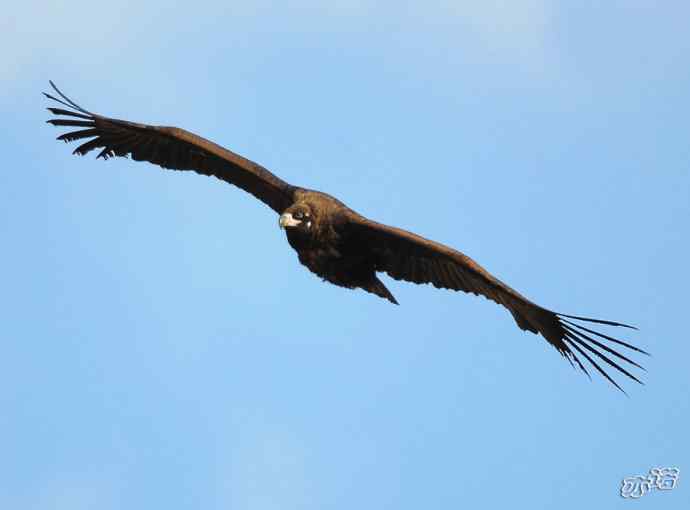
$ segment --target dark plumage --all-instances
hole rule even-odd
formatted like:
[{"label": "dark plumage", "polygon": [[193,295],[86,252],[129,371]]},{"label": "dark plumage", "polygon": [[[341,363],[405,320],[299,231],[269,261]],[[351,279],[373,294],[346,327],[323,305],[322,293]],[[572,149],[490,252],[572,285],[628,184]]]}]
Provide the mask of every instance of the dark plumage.
[{"label": "dark plumage", "polygon": [[44,95],[67,108],[47,108],[58,117],[47,121],[53,125],[78,128],[57,138],[66,142],[85,140],[73,152],[82,156],[95,149],[101,149],[97,157],[130,156],[136,161],[147,161],[168,169],[196,171],[201,174],[214,176],[247,191],[280,214],[280,225],[286,229],[288,242],[298,254],[299,261],[311,271],[330,283],[347,288],[360,288],[397,304],[393,295],[377,277],[377,273],[384,272],[395,279],[418,283],[430,283],[437,287],[481,295],[507,308],[520,328],[541,335],[570,362],[589,374],[580,357],[587,361],[612,384],[623,391],[601,366],[601,361],[637,382],[642,382],[623,366],[624,362],[641,369],[640,365],[617,350],[623,347],[641,354],[646,352],[630,344],[591,329],[583,323],[633,328],[621,323],[560,314],[537,305],[490,274],[472,259],[454,249],[404,230],[374,222],[358,214],[330,195],[288,184],[261,166],[199,136],[178,128],[140,124],[106,117],[84,110],[64,95],[50,82],[58,97]]}]

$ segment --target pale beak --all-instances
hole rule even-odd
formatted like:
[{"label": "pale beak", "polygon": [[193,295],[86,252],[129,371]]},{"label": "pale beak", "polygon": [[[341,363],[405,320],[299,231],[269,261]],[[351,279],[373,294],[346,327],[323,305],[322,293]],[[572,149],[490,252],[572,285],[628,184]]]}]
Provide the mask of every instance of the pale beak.
[{"label": "pale beak", "polygon": [[300,224],[302,220],[297,220],[293,218],[293,216],[289,213],[284,213],[280,216],[279,223],[280,227],[283,228],[294,227]]}]

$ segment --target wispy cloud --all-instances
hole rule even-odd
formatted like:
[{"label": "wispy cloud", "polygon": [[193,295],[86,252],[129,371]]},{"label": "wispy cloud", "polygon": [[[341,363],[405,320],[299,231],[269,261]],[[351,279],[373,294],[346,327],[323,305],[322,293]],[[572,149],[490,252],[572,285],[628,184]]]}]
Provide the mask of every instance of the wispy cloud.
[{"label": "wispy cloud", "polygon": [[467,28],[476,40],[497,51],[508,52],[517,55],[523,55],[540,51],[545,51],[553,21],[552,12],[552,4],[541,0],[521,0],[517,1],[495,0],[485,0],[481,2],[447,2],[443,9],[460,21],[461,25]]},{"label": "wispy cloud", "polygon": [[293,30],[359,30],[363,26],[375,26],[380,23],[416,34],[437,31],[441,26],[472,43],[464,50],[479,49],[484,57],[488,53],[499,53],[510,58],[532,56],[545,49],[551,18],[549,4],[540,0],[517,0],[513,2],[490,0],[483,2],[453,2],[445,1],[407,6],[363,0],[340,0],[325,3],[312,0],[289,2],[262,1],[229,3],[214,1],[198,2],[174,9],[166,2],[113,2],[105,8],[83,0],[68,2],[13,2],[0,23],[0,42],[5,50],[0,79],[17,79],[32,68],[55,65],[54,58],[74,57],[63,64],[88,66],[90,62],[102,64],[113,58],[121,62],[124,54],[133,67],[140,61],[151,65],[151,57],[162,50],[174,52],[191,32],[202,30],[204,26],[225,27],[218,35],[219,40],[225,38],[228,31],[250,31],[264,23],[276,24],[277,20]]}]

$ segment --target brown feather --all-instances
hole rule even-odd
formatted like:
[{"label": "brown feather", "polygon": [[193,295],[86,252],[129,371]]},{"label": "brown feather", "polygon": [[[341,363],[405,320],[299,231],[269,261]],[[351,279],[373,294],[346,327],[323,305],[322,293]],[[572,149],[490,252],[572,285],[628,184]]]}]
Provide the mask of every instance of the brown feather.
[{"label": "brown feather", "polygon": [[[208,140],[182,129],[141,124],[101,116],[85,110],[69,99],[51,82],[53,88],[60,98],[45,93],[48,98],[57,102],[67,108],[48,108],[54,115],[73,117],[87,120],[52,119],[47,122],[57,126],[72,126],[91,127],[87,135],[96,137],[78,146],[74,153],[84,155],[95,149],[102,149],[97,157],[124,156],[131,154],[134,160],[151,162],[165,168],[196,171],[203,174],[217,177],[250,193],[279,213],[293,203],[293,195],[295,188],[277,177],[266,169]],[[62,135],[64,140],[71,141],[74,135],[86,136],[86,130]]]}]

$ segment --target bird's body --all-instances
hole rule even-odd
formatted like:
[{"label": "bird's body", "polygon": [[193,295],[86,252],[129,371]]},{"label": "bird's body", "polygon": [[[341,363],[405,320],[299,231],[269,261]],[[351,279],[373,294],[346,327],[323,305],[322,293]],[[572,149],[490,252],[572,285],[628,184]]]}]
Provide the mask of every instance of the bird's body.
[{"label": "bird's body", "polygon": [[133,160],[150,162],[169,169],[188,170],[217,177],[250,193],[273,209],[279,216],[279,224],[285,228],[288,242],[297,253],[300,263],[327,282],[346,288],[360,288],[396,304],[396,300],[376,274],[385,272],[394,279],[418,283],[430,283],[437,287],[481,295],[507,308],[520,328],[541,335],[569,361],[588,373],[579,358],[578,353],[617,388],[622,389],[601,367],[593,356],[634,380],[641,382],[611,355],[636,367],[641,366],[612,347],[621,346],[640,353],[644,351],[630,344],[590,329],[581,322],[630,327],[621,323],[560,314],[537,305],[492,275],[473,260],[457,250],[407,231],[372,221],[357,213],[335,198],[327,194],[288,184],[261,166],[197,135],[178,128],[147,125],[102,116],[82,109],[51,84],[60,97],[45,95],[69,109],[49,108],[59,118],[48,120],[52,125],[76,127],[80,129],[59,136],[58,140],[71,141],[88,138],[74,152],[81,155],[97,148],[101,150],[98,157],[131,156]]},{"label": "bird's body", "polygon": [[341,287],[353,289],[357,287],[398,304],[394,297],[376,275],[375,255],[366,245],[359,242],[348,229],[349,219],[356,214],[341,202],[328,194],[311,190],[298,189],[295,193],[295,202],[281,215],[281,219],[296,221],[294,216],[298,215],[303,219],[291,227],[286,228],[286,234],[289,244],[298,254],[299,261],[312,272],[328,282]]}]

